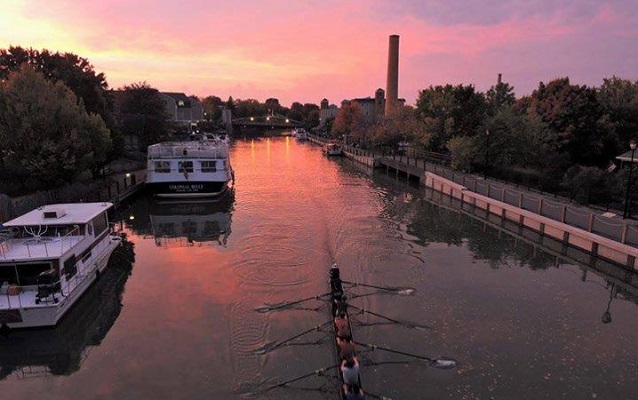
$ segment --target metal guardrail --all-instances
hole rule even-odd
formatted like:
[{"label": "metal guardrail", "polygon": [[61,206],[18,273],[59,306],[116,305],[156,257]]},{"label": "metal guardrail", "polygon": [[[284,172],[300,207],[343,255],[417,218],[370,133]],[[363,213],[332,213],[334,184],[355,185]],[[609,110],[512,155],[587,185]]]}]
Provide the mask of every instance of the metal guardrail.
[{"label": "metal guardrail", "polygon": [[450,156],[437,153],[409,150],[404,154],[400,154],[367,149],[362,149],[351,146],[345,146],[345,150],[353,154],[367,156],[381,159],[386,158],[407,166],[419,168],[424,172],[431,172],[465,187],[469,190],[502,202],[584,230],[633,247],[638,247],[638,226],[635,221],[618,220],[615,213],[602,214],[570,204],[569,200],[553,194],[551,200],[541,192],[536,192],[528,188],[519,191],[518,186],[512,187],[507,183],[490,179],[452,170],[448,167],[451,160]]}]

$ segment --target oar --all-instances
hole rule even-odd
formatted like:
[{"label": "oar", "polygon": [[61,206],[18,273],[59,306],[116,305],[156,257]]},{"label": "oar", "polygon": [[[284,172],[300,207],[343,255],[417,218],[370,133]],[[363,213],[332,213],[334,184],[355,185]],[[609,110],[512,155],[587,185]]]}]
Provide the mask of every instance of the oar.
[{"label": "oar", "polygon": [[266,304],[265,306],[255,309],[255,311],[262,313],[278,310],[284,308],[304,302],[312,300],[322,300],[322,298],[331,294],[330,292],[315,296],[314,296],[303,299],[290,302],[285,302],[274,304]]},{"label": "oar", "polygon": [[432,329],[430,326],[424,325],[419,325],[409,322],[405,321],[401,321],[390,318],[380,314],[359,308],[350,304],[349,307],[359,310],[361,313],[365,313],[373,315],[391,322],[406,326],[406,327],[414,329],[419,329],[423,330]]},{"label": "oar", "polygon": [[250,396],[264,393],[277,388],[282,387],[295,382],[309,377],[315,375],[320,375],[332,369],[339,367],[342,364],[338,364],[328,367],[321,368],[311,372],[292,379],[287,380],[283,382],[279,383],[251,393],[248,393],[245,395]]},{"label": "oar", "polygon": [[309,333],[315,331],[319,331],[323,327],[329,324],[333,323],[333,320],[329,320],[321,325],[316,326],[303,332],[292,337],[278,342],[274,342],[268,343],[260,348],[253,351],[253,354],[260,355],[264,354],[273,350],[277,348],[285,345],[289,342]]},{"label": "oar", "polygon": [[353,286],[354,287],[359,286],[368,287],[395,293],[401,295],[411,295],[417,290],[410,287],[385,287],[372,285],[353,282],[347,281],[342,280],[342,282]]},{"label": "oar", "polygon": [[377,350],[377,349],[393,353],[411,357],[423,360],[429,362],[431,366],[441,369],[450,369],[456,367],[457,361],[449,358],[437,358],[435,359],[418,355],[413,354],[395,350],[383,347],[376,345],[357,342],[356,344],[364,346],[369,348],[373,350]]}]

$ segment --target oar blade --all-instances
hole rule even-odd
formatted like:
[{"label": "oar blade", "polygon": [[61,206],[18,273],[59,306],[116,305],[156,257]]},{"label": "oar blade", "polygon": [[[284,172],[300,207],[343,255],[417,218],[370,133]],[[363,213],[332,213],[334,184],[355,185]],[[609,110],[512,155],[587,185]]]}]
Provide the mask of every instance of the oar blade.
[{"label": "oar blade", "polygon": [[439,369],[452,369],[456,367],[457,365],[457,361],[453,359],[445,357],[441,357],[441,358],[434,359],[432,363],[431,364],[432,367]]},{"label": "oar blade", "polygon": [[275,349],[279,346],[278,342],[272,341],[271,341],[260,347],[252,351],[252,354],[257,355],[262,355],[274,350]]}]

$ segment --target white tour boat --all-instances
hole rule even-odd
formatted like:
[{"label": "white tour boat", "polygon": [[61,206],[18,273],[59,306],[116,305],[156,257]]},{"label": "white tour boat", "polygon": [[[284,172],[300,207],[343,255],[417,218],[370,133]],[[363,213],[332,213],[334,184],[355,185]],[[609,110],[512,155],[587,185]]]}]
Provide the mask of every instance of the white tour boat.
[{"label": "white tour boat", "polygon": [[107,212],[112,207],[112,203],[73,203],[44,206],[4,223],[5,230],[0,240],[0,329],[54,326],[91,285],[105,268],[112,252],[121,242],[121,237],[111,233]]},{"label": "white tour boat", "polygon": [[148,147],[147,160],[147,173],[146,184],[157,197],[174,197],[191,198],[216,196],[226,191],[228,185],[234,178],[229,156],[229,142],[216,136],[196,135],[189,140],[166,142],[155,144]]}]

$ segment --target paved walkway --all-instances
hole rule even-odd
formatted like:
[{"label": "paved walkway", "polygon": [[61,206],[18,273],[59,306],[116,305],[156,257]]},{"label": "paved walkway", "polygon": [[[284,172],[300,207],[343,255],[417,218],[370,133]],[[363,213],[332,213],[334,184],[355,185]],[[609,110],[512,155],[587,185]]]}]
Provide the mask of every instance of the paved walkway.
[{"label": "paved walkway", "polygon": [[401,155],[386,156],[370,154],[381,164],[421,178],[425,171],[431,172],[462,185],[469,190],[526,210],[587,231],[638,248],[638,221],[631,219],[623,219],[621,213],[613,210],[606,211],[584,206],[571,202],[567,199],[547,193],[539,193],[527,188],[481,176],[459,172],[436,163]]}]

